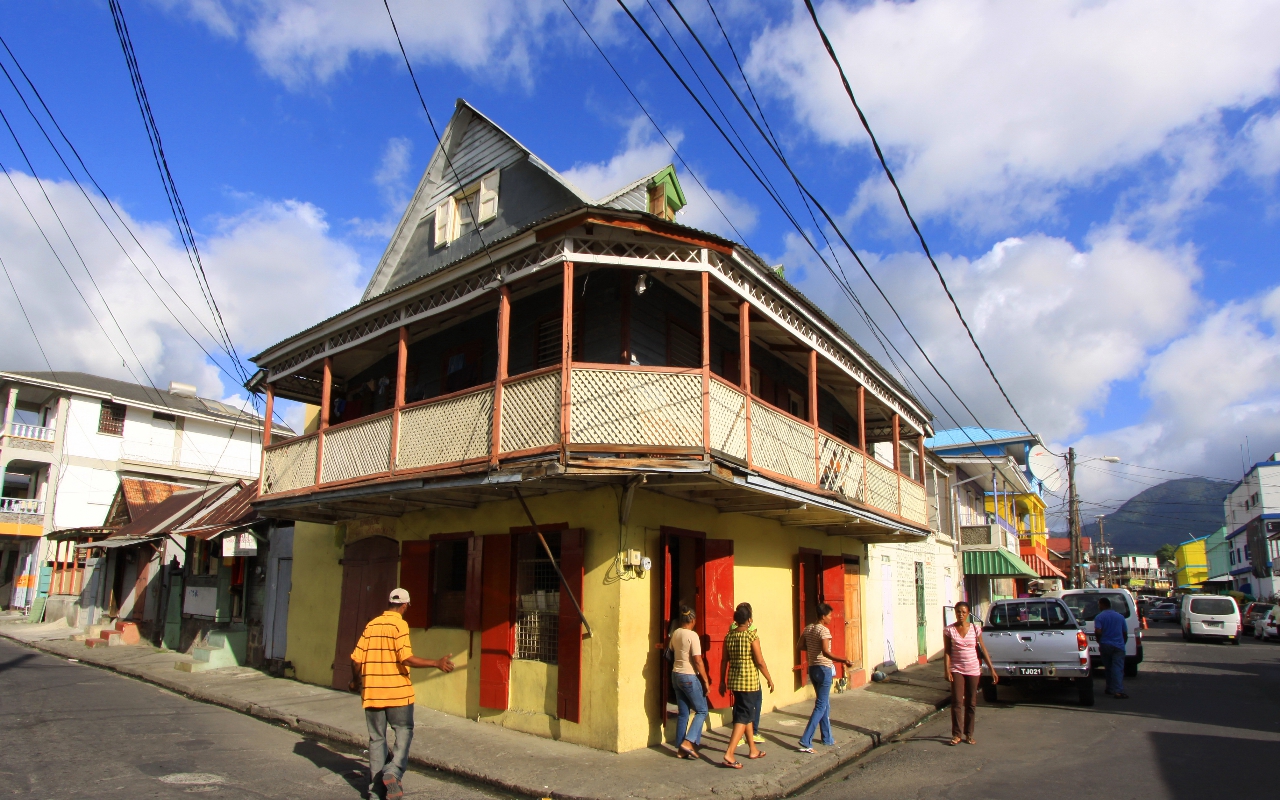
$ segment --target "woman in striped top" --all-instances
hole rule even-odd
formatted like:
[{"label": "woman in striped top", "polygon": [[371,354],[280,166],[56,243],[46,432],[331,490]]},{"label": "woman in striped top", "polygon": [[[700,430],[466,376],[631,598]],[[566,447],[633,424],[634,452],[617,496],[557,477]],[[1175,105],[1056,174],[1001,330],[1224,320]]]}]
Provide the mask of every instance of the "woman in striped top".
[{"label": "woman in striped top", "polygon": [[[814,733],[820,728],[824,745],[830,746],[834,744],[830,723],[830,708],[829,695],[834,679],[834,657],[829,649],[832,636],[830,628],[833,609],[829,604],[819,603],[817,607],[818,622],[806,626],[801,635],[799,644],[807,651],[808,676],[816,694],[815,705],[809,721],[799,741],[799,751],[813,754],[812,742]],[[846,659],[839,659],[848,668],[854,663]]]},{"label": "woman in striped top", "polygon": [[979,652],[988,665],[992,684],[998,683],[998,677],[981,637],[981,628],[970,621],[970,608],[967,602],[961,601],[955,605],[956,622],[944,628],[944,656],[946,676],[952,687],[952,738],[948,744],[957,746],[962,740],[972,745],[976,743],[973,737],[976,706],[976,696],[981,673]]}]

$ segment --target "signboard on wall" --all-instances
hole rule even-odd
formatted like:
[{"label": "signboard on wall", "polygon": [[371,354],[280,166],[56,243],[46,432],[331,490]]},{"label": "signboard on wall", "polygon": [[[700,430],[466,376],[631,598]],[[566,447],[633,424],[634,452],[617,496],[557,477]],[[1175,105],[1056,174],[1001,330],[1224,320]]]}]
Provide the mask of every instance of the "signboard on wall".
[{"label": "signboard on wall", "polygon": [[257,541],[253,535],[248,532],[244,533],[227,535],[222,540],[222,557],[226,558],[230,557],[253,556],[257,554]]},{"label": "signboard on wall", "polygon": [[183,607],[183,613],[195,616],[212,618],[216,617],[217,597],[217,587],[189,586],[185,588]]}]

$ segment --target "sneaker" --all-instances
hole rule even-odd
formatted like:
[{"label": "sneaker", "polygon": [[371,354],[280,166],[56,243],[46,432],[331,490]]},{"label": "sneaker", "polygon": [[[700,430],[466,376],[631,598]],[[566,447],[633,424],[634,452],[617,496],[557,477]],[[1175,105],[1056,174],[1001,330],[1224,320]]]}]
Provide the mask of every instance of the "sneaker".
[{"label": "sneaker", "polygon": [[393,775],[383,775],[383,782],[386,789],[386,800],[402,800],[404,795],[402,787],[398,778]]},{"label": "sneaker", "polygon": [[759,744],[763,743],[767,743],[767,741],[764,737],[757,733],[753,735],[753,742]]}]

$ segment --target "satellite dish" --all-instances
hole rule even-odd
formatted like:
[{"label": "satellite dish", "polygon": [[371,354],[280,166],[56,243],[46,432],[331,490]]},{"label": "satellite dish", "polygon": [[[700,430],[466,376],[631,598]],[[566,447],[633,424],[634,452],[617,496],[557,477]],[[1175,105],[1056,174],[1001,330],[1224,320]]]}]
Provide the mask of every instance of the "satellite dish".
[{"label": "satellite dish", "polygon": [[1057,492],[1066,484],[1065,465],[1062,459],[1050,453],[1047,449],[1040,445],[1035,445],[1030,450],[1028,458],[1028,466],[1033,476],[1041,481],[1047,490],[1051,492]]}]

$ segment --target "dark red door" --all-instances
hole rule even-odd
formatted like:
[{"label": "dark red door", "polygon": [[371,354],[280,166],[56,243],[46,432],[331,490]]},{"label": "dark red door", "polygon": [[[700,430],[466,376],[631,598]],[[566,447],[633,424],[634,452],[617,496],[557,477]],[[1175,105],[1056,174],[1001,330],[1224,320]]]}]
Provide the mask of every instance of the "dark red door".
[{"label": "dark red door", "polygon": [[375,536],[347,545],[344,551],[342,589],[339,622],[333,667],[333,688],[346,690],[352,676],[350,656],[366,624],[372,619],[386,610],[390,592],[396,587],[399,563],[399,542],[385,537]]}]

